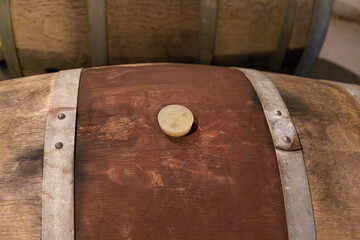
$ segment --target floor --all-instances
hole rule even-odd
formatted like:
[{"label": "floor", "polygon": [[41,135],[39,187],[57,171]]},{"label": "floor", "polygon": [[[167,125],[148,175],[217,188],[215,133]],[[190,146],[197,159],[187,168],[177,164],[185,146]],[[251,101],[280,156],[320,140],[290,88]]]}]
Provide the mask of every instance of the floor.
[{"label": "floor", "polygon": [[360,1],[344,0],[337,0],[334,5],[334,13],[330,21],[329,29],[318,60],[314,66],[310,76],[314,78],[320,78],[343,82],[356,83],[360,85]]}]

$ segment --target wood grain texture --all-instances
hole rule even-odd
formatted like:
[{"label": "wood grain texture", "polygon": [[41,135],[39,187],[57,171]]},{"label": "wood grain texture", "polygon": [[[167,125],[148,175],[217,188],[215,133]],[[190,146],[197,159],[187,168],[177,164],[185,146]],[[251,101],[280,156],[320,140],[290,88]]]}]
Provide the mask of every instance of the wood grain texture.
[{"label": "wood grain texture", "polygon": [[277,87],[289,110],[298,132],[303,149],[304,160],[306,165],[313,204],[317,239],[360,239],[360,167],[360,105],[351,95],[339,86],[327,81],[319,81],[283,75],[278,75],[267,73]]},{"label": "wood grain texture", "polygon": [[[285,8],[285,0],[270,1],[272,0],[248,1],[220,0],[217,28],[217,34],[215,55],[221,57],[235,55],[243,56],[244,55],[271,54],[276,50],[282,26]],[[299,0],[297,3],[295,21],[289,48],[294,49],[305,47],[307,42],[309,29],[311,25],[313,0]]]},{"label": "wood grain texture", "polygon": [[[180,62],[195,63],[199,48],[200,12],[200,0],[168,0],[164,1],[154,0],[107,0],[107,11],[108,51],[110,64],[149,62]],[[25,75],[45,73],[45,69],[66,69],[90,65],[89,34],[89,25],[87,21],[87,9],[86,0],[58,0],[11,0],[11,11],[15,41],[18,52],[19,59]],[[217,24],[215,48],[216,64],[227,65],[236,65],[243,64],[242,59],[248,59],[254,56],[267,63],[268,59],[276,49],[282,25],[284,10],[285,0],[220,0]],[[290,48],[295,49],[303,48],[307,42],[312,15],[313,0],[297,0],[297,13]]]},{"label": "wood grain texture", "polygon": [[281,29],[285,6],[285,0],[266,0],[252,1],[220,0],[219,7],[216,42],[215,55],[240,55],[252,53],[271,52],[276,50]]},{"label": "wood grain texture", "polygon": [[127,63],[150,62],[168,61],[179,62],[195,62],[198,48],[199,18],[199,1],[189,0],[174,0],[170,1],[146,0],[136,0],[129,1],[107,0],[108,18],[109,56],[110,63]]},{"label": "wood grain texture", "polygon": [[86,0],[22,0],[12,0],[10,2],[14,36],[19,58],[24,75],[31,75],[45,73],[45,69],[50,68],[61,69],[59,70],[87,66],[89,63],[89,51],[87,13]]},{"label": "wood grain texture", "polygon": [[[84,69],[82,76],[79,95],[75,179],[76,235],[77,239],[287,239],[287,232],[284,205],[277,163],[272,141],[261,105],[250,83],[242,73],[234,69],[193,65],[163,64],[165,65],[119,66]],[[181,138],[169,138],[160,131],[157,121],[157,114],[162,107],[175,103],[187,106],[197,118],[198,128],[191,134]]]},{"label": "wood grain texture", "polygon": [[291,40],[289,45],[289,49],[299,49],[303,48],[308,45],[307,44],[309,36],[311,25],[312,27],[312,21],[314,10],[315,1],[313,0],[297,0],[297,7],[294,25]]},{"label": "wood grain texture", "polygon": [[43,149],[46,123],[51,90],[56,74],[48,74],[33,77],[29,77],[10,80],[0,82],[0,151],[1,155],[0,162],[0,239],[41,239],[41,222],[42,204],[41,200],[42,184],[42,175]]}]

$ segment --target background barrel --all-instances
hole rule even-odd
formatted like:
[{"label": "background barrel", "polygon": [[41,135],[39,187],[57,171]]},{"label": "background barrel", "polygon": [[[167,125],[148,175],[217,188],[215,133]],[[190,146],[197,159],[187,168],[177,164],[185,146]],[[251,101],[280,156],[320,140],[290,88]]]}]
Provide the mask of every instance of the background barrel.
[{"label": "background barrel", "polygon": [[[290,42],[284,42],[284,49],[288,49],[286,62],[291,65],[296,65],[300,58],[302,51],[307,44],[315,10],[314,0],[287,1],[283,0],[252,0],[240,1],[232,0],[206,1],[180,0],[173,1],[141,0],[132,1],[112,0],[103,1],[93,0],[61,0],[57,1],[21,0],[13,0],[8,3],[14,41],[21,70],[24,75],[31,75],[71,68],[98,65],[94,59],[98,53],[103,60],[99,65],[148,62],[179,62],[194,63],[198,61],[202,46],[209,44],[205,41],[213,38],[214,42],[207,51],[212,55],[207,63],[260,68],[267,68],[279,47],[281,34],[288,35]],[[100,41],[100,46],[90,41]],[[287,9],[289,4],[293,5],[291,10]],[[291,22],[290,27],[283,26]]]},{"label": "background barrel", "polygon": [[[95,239],[109,237],[125,238],[131,236],[159,239],[163,236],[198,238],[204,230],[215,231],[213,237],[235,239],[241,236],[286,239],[286,226],[279,174],[272,140],[258,97],[246,78],[239,70],[219,67],[173,64],[118,66],[85,69],[82,73],[79,92],[75,169],[75,206],[76,232],[78,239]],[[290,113],[299,137],[311,194],[317,239],[356,239],[360,237],[359,221],[360,209],[359,198],[360,104],[353,95],[337,83],[321,80],[314,80],[278,74],[264,73],[277,88]],[[0,239],[39,239],[41,235],[41,202],[44,141],[46,121],[55,73],[0,82],[0,151],[2,155],[0,159]],[[179,139],[167,138],[158,127],[156,117],[158,109],[173,102],[187,104],[197,118],[197,128],[192,134]],[[168,220],[166,216],[179,216]],[[352,86],[359,91],[359,86]]]}]

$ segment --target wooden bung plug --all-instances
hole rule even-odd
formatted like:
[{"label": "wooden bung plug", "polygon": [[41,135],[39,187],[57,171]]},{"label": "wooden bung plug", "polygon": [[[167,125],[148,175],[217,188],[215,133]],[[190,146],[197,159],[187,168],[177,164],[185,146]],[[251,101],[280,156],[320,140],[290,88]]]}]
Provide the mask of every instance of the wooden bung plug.
[{"label": "wooden bung plug", "polygon": [[194,117],[192,113],[189,109],[184,106],[180,105],[168,105],[160,110],[158,114],[158,122],[161,129],[164,133],[172,137],[180,137],[186,135],[190,130],[192,126],[194,121]]}]

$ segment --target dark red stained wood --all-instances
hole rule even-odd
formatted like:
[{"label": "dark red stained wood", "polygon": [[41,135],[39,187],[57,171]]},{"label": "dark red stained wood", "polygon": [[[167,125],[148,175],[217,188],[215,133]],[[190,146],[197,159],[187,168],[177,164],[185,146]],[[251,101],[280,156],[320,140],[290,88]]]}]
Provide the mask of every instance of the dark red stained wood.
[{"label": "dark red stained wood", "polygon": [[[171,65],[119,66],[85,69],[82,74],[79,97],[76,154],[75,190],[76,224],[76,239],[287,239],[285,212],[279,174],[272,141],[260,103],[250,83],[241,72],[233,69],[192,65]],[[162,107],[173,103],[187,106],[198,119],[198,129],[190,135],[175,139],[169,138],[160,131],[157,121],[157,114]]]}]

